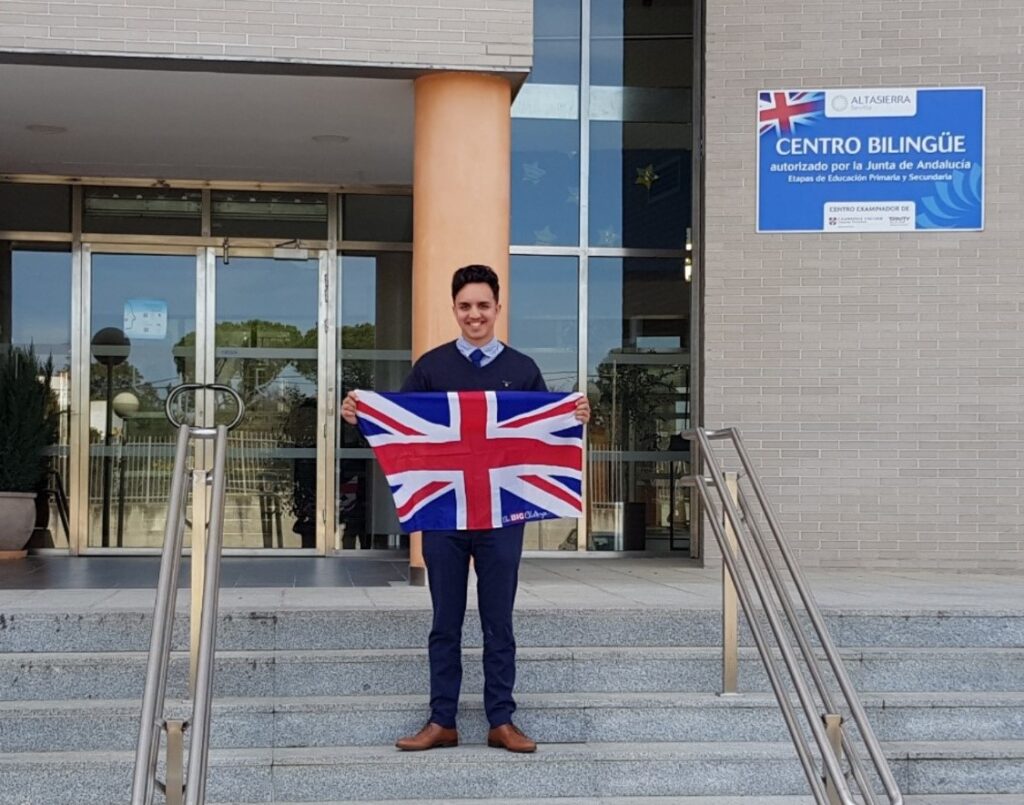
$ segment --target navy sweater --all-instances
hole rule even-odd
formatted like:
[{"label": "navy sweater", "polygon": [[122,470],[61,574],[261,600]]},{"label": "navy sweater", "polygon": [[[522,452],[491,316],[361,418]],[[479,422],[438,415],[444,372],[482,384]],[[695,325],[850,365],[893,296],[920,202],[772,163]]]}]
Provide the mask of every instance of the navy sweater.
[{"label": "navy sweater", "polygon": [[539,369],[532,359],[506,345],[494,360],[482,367],[476,367],[458,351],[457,344],[453,341],[435,348],[421,356],[416,362],[401,388],[402,392],[495,391],[547,391],[546,385]]}]

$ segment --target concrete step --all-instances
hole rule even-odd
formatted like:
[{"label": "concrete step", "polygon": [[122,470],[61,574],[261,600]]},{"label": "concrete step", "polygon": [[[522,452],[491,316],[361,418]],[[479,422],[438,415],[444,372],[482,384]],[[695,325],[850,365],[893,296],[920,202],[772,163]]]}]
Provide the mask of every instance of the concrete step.
[{"label": "concrete step", "polygon": [[[541,743],[783,741],[789,739],[773,696],[765,692],[725,698],[708,693],[526,694],[518,697],[517,723]],[[295,698],[232,698],[215,700],[211,742],[217,748],[390,745],[399,736],[416,732],[423,724],[427,711],[426,695]],[[1024,740],[1024,693],[865,694],[862,699],[875,734],[883,741]],[[106,701],[0,702],[0,753],[61,750],[88,751],[134,749],[138,726],[139,700]],[[480,697],[471,697],[462,702],[459,733],[465,743],[485,743],[487,725]],[[167,716],[187,718],[187,704],[181,701],[168,703]]]},{"label": "concrete step", "polygon": [[[426,753],[401,753],[389,747],[216,750],[211,754],[208,799],[210,803],[283,801],[306,802],[423,799],[442,793],[448,799],[498,797],[501,803],[513,798],[574,797],[798,796],[806,793],[806,784],[791,745],[780,743],[666,743],[657,744],[546,744],[536,755],[520,756],[480,746],[465,746]],[[999,742],[899,743],[884,745],[897,779],[906,794],[989,793],[1024,795],[1024,741]],[[129,791],[131,753],[17,753],[0,756],[0,803],[60,803],[67,805],[125,802]]]},{"label": "concrete step", "polygon": [[[809,796],[757,796],[751,797],[721,796],[669,797],[612,797],[505,799],[463,799],[454,804],[452,800],[385,800],[363,801],[362,805],[462,805],[494,805],[499,802],[503,805],[813,805],[813,798]],[[1021,805],[1021,797],[1017,794],[1005,795],[995,794],[943,795],[905,795],[904,800],[905,805]],[[339,801],[315,803],[317,805],[344,805]],[[255,805],[252,803],[231,803],[227,805]],[[277,805],[298,805],[293,802],[287,803],[278,802]]]},{"label": "concrete step", "polygon": [[[417,608],[385,609],[329,606],[313,609],[262,610],[223,606],[218,628],[218,647],[225,650],[309,650],[417,648],[424,645],[430,628],[429,603],[425,596]],[[716,610],[700,609],[685,610],[648,608],[604,610],[522,609],[516,612],[517,643],[522,647],[593,646],[720,646],[720,615]],[[976,613],[892,612],[826,613],[826,621],[834,641],[840,646],[905,647],[1024,647],[1024,616],[1019,613]],[[152,606],[53,612],[26,610],[0,612],[0,652],[144,651],[149,647]],[[480,629],[477,613],[468,612],[463,644],[470,648],[480,646]],[[175,631],[175,648],[187,648],[187,611],[180,608]],[[743,644],[753,645],[743,628]]]},{"label": "concrete step", "polygon": [[[758,796],[752,797],[718,796],[674,797],[610,797],[506,799],[461,799],[455,805],[494,805],[499,802],[503,805],[813,805],[813,798],[809,796]],[[1020,795],[980,794],[965,795],[912,795],[904,797],[905,805],[1021,805]],[[452,805],[452,800],[403,800],[363,801],[363,805]],[[340,801],[315,803],[317,805],[344,805]],[[231,803],[227,805],[255,805],[251,803]],[[297,803],[278,803],[276,805],[297,805]]]},{"label": "concrete step", "polygon": [[[814,797],[758,797],[546,797],[524,800],[519,799],[459,800],[456,804],[451,800],[365,800],[361,805],[407,805],[414,802],[418,805],[496,805],[499,801],[503,805],[814,805]],[[1020,794],[972,794],[964,796],[956,794],[924,794],[917,796],[911,795],[903,798],[904,805],[1021,805]],[[343,805],[336,802],[319,802],[314,805]],[[275,805],[299,805],[293,802],[280,802]],[[251,805],[247,803],[238,802],[227,805]]]},{"label": "concrete step", "polygon": [[[423,694],[428,678],[426,651],[422,649],[252,652],[220,651],[216,662],[215,695],[252,697]],[[582,648],[523,648],[518,653],[517,690],[522,693],[683,692],[713,692],[719,688],[721,651],[714,648]],[[965,691],[1024,691],[1024,649],[843,649],[842,656],[855,688],[860,692]],[[147,657],[143,652],[0,654],[0,688],[9,700],[115,699],[141,696]],[[761,662],[754,649],[742,649],[740,663],[741,691],[768,690]],[[465,651],[463,691],[474,695],[482,690],[481,652],[477,648]],[[171,658],[168,697],[185,697],[188,656],[176,652]]]},{"label": "concrete step", "polygon": [[[435,799],[425,800],[382,800],[364,801],[361,805],[408,805],[413,802],[417,805],[495,805],[499,802],[503,805],[813,805],[813,798],[796,796],[722,797],[715,796],[705,797],[675,796],[671,797],[591,797],[511,799],[461,799],[454,803],[451,799],[439,800]],[[315,805],[343,805],[339,801]],[[229,805],[250,805],[250,803],[232,803]],[[277,803],[277,805],[298,805],[295,803]],[[1011,805],[1020,805],[1015,799]],[[911,801],[907,805],[917,805]]]}]

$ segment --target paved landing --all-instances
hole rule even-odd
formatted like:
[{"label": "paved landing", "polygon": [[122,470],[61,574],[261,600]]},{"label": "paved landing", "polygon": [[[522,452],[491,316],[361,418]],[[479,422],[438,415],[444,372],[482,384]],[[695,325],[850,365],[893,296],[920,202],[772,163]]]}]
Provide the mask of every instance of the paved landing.
[{"label": "paved landing", "polygon": [[[674,558],[552,558],[523,559],[517,609],[719,609],[721,592],[720,569],[696,567]],[[408,586],[404,559],[323,558],[228,558],[224,560],[221,608],[429,608],[428,589]],[[805,575],[821,608],[869,612],[1024,613],[1024,575],[904,571],[810,570]],[[41,556],[0,564],[0,610],[66,611],[70,608],[95,609],[123,609],[151,605],[159,563],[155,557],[98,557],[80,558]],[[181,575],[187,585],[187,566]]]}]

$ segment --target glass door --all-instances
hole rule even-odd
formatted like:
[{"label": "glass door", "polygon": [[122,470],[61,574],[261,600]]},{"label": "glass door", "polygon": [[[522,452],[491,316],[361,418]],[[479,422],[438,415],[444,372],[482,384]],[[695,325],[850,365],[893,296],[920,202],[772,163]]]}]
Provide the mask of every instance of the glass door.
[{"label": "glass door", "polygon": [[[227,385],[238,391],[246,407],[246,416],[229,438],[227,500],[224,547],[251,549],[316,549],[319,506],[317,496],[319,419],[318,334],[320,258],[279,259],[257,252],[215,257],[213,357],[209,381]],[[230,399],[216,399],[215,422],[228,421],[235,414]]]},{"label": "glass door", "polygon": [[[88,363],[88,404],[83,396],[83,419],[88,419],[88,470],[87,549],[156,548],[162,544],[176,437],[163,412],[169,390],[182,383],[221,383],[236,389],[246,405],[246,416],[229,438],[224,547],[238,549],[315,549],[324,518],[318,502],[319,360],[320,273],[325,274],[324,257],[297,250],[296,256],[277,260],[267,251],[232,251],[229,255],[203,248],[179,254],[131,253],[96,246],[84,248],[87,283]],[[232,401],[209,394],[182,397],[181,419],[209,426],[230,420],[235,415]],[[201,441],[193,454],[194,466],[209,466],[212,451]],[[78,434],[84,443],[85,423]]]},{"label": "glass door", "polygon": [[175,437],[163,411],[168,391],[177,384],[196,381],[197,295],[198,260],[195,251],[185,254],[153,254],[105,252],[85,249],[90,289],[87,295],[88,350],[87,403],[81,412],[87,423],[87,548],[140,548],[161,546],[166,519]]}]

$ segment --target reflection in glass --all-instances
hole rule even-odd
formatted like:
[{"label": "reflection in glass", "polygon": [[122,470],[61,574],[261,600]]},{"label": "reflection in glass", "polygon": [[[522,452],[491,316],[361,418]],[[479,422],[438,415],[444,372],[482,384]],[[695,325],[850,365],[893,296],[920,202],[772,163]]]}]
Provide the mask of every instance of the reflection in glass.
[{"label": "reflection in glass", "polygon": [[[397,391],[411,368],[411,325],[412,273],[411,254],[407,252],[346,253],[341,256],[341,290],[339,312],[340,399],[351,390]],[[335,549],[399,548],[408,545],[396,517],[389,487],[367,444],[357,429],[340,420],[336,455],[338,520]]]},{"label": "reflection in glass", "polygon": [[342,222],[341,237],[347,241],[364,241],[398,243],[412,243],[413,212],[412,195],[372,194],[346,194],[342,199]]},{"label": "reflection in glass", "polygon": [[[225,547],[270,548],[316,548],[316,466],[318,261],[231,257],[228,263],[218,258],[216,269],[215,381],[235,388],[246,405],[246,417],[229,436],[227,507],[231,515],[225,523]],[[223,422],[233,415],[233,406],[227,399],[218,401],[217,422]]]},{"label": "reflection in glass", "polygon": [[[164,402],[170,387],[195,380],[195,336],[196,256],[173,256],[94,253],[91,258],[92,282],[90,341],[99,341],[90,349],[89,545],[95,547],[159,547],[162,543],[173,460],[175,436],[164,415]],[[120,347],[109,337],[121,333]]]},{"label": "reflection in glass", "polygon": [[692,86],[692,40],[694,9],[693,0],[659,0],[655,3],[638,0],[591,0],[591,83],[595,85],[664,88]]},{"label": "reflection in glass", "polygon": [[690,427],[689,322],[689,287],[683,276],[683,261],[634,258],[592,258],[589,267],[588,306],[588,392],[594,409],[589,434],[588,472],[591,513],[591,547],[595,549],[640,550],[688,548],[689,520],[689,490],[677,487],[677,479],[686,474],[689,451],[680,434]]},{"label": "reflection in glass", "polygon": [[34,347],[38,360],[53,359],[52,387],[60,412],[57,444],[51,448],[49,487],[54,490],[49,507],[42,505],[38,508],[37,530],[29,547],[68,547],[68,537],[63,518],[66,514],[58,511],[58,484],[67,498],[71,385],[70,372],[71,254],[66,251],[45,251],[22,249],[3,241],[0,245],[0,350],[9,345]]},{"label": "reflection in glass", "polygon": [[211,195],[212,210],[211,219],[212,235],[217,236],[326,240],[328,235],[327,194],[300,193],[283,191],[273,192],[240,191],[214,191]]},{"label": "reflection in glass", "polygon": [[591,247],[683,249],[686,229],[691,226],[692,163],[693,0],[668,0],[652,4],[641,0],[593,0],[592,8],[589,172],[590,242]]},{"label": "reflection in glass", "polygon": [[38,231],[55,232],[71,232],[72,191],[69,185],[59,185],[0,183],[0,230],[34,232]]},{"label": "reflection in glass", "polygon": [[385,548],[389,547],[388,540],[378,537],[375,545],[373,532],[382,528],[382,524],[374,520],[374,507],[368,495],[368,487],[374,480],[376,462],[372,459],[356,458],[348,458],[337,461],[338,496],[337,500],[338,522],[337,546],[344,550],[358,549]]},{"label": "reflection in glass", "polygon": [[579,0],[547,0],[534,4],[534,45],[533,64],[529,82],[536,84],[578,84],[580,73],[580,25],[581,13]]},{"label": "reflection in glass", "polygon": [[691,175],[690,130],[688,125],[668,123],[637,123],[610,121],[591,122],[590,189],[590,241],[592,246],[607,247],[681,249],[685,246],[685,234],[691,219]]},{"label": "reflection in glass", "polygon": [[197,190],[118,187],[85,187],[83,197],[83,231],[89,233],[130,234],[198,235],[201,231],[201,192]]},{"label": "reflection in glass", "polygon": [[[539,365],[549,390],[568,392],[578,388],[578,281],[577,258],[549,256],[513,256],[511,260],[507,308],[510,344],[530,356]],[[578,520],[556,519],[526,523],[523,546],[527,550],[576,550]]]},{"label": "reflection in glass", "polygon": [[517,256],[511,258],[508,304],[508,320],[510,343],[538,363],[550,391],[574,391],[578,385],[578,288],[577,261],[575,257]]},{"label": "reflection in glass", "polygon": [[579,237],[579,200],[580,190],[579,133],[577,120],[549,120],[516,118],[512,120],[511,231],[512,243],[526,245],[577,245]]}]

